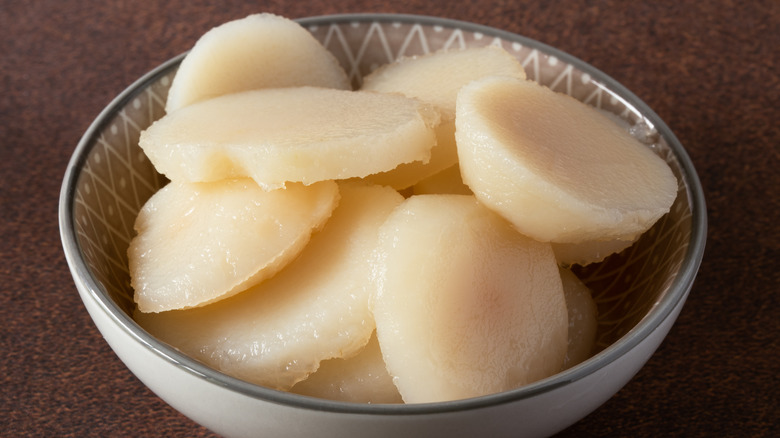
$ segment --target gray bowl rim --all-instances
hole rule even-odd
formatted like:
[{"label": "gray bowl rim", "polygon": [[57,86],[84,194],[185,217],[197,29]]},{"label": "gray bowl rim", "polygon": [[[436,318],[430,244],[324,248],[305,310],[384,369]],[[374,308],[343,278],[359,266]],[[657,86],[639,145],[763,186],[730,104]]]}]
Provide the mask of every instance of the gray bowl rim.
[{"label": "gray bowl rim", "polygon": [[688,296],[703,257],[707,230],[706,208],[702,187],[692,162],[685,149],[670,129],[653,110],[629,90],[606,74],[576,57],[535,40],[496,28],[465,21],[423,15],[358,13],[315,16],[294,20],[305,27],[358,22],[372,22],[414,24],[460,29],[502,39],[538,49],[576,67],[618,94],[645,116],[668,143],[679,162],[691,201],[692,229],[689,246],[678,274],[667,293],[650,312],[628,333],[604,350],[586,361],[566,371],[517,389],[484,396],[447,402],[411,404],[361,404],[326,400],[274,390],[239,380],[215,370],[189,357],[173,347],[156,339],[144,330],[113,301],[99,281],[91,274],[81,253],[75,232],[72,209],[78,177],[96,137],[102,132],[115,112],[129,103],[147,86],[175,69],[186,54],[185,52],[161,64],[131,84],[105,107],[87,129],[77,145],[66,169],[60,194],[58,214],[61,240],[66,258],[75,278],[81,281],[93,300],[123,331],[160,357],[187,372],[210,383],[256,399],[302,409],[350,414],[385,415],[419,415],[449,413],[486,408],[530,398],[559,388],[586,377],[622,357],[649,336]]}]

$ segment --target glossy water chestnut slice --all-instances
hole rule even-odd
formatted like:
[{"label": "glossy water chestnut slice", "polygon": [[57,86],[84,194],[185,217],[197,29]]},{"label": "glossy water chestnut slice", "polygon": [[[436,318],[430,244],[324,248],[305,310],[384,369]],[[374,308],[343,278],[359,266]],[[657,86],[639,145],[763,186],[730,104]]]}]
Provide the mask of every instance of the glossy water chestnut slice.
[{"label": "glossy water chestnut slice", "polygon": [[377,296],[372,300],[378,338],[386,364],[405,402],[410,403],[446,401],[494,393],[514,388],[560,372],[566,352],[568,318],[559,271],[549,244],[535,241],[520,234],[506,221],[478,203],[472,195],[420,195],[409,198],[392,213],[381,229],[377,260]]}]

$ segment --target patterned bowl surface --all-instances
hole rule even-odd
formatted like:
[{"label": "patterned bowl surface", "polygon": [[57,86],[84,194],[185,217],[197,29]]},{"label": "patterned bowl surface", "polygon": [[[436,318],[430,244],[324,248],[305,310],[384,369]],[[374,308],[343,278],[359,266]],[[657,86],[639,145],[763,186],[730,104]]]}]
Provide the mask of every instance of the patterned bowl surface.
[{"label": "patterned bowl surface", "polygon": [[[629,249],[600,263],[576,271],[592,289],[599,311],[598,354],[567,374],[569,380],[612,360],[639,342],[686,297],[702,257],[706,222],[703,197],[699,181],[683,147],[657,115],[634,95],[606,75],[581,61],[555,49],[517,35],[486,27],[443,19],[397,15],[352,15],[304,19],[299,21],[340,60],[356,88],[362,77],[374,69],[399,57],[426,53],[440,49],[500,45],[520,60],[530,79],[620,117],[629,122],[636,137],[669,163],[679,182],[678,196],[670,212]],[[155,349],[197,371],[231,382],[229,378],[185,357],[175,350],[153,339],[132,321],[133,293],[129,283],[126,251],[131,238],[136,214],[148,198],[168,181],[157,173],[138,145],[139,133],[163,114],[167,91],[182,55],[153,70],[131,86],[106,108],[86,133],[74,154],[63,185],[60,216],[65,252],[72,251],[72,269],[88,283],[93,296],[138,337]],[[540,386],[531,391],[525,388],[513,391],[520,398],[539,391]],[[556,384],[554,376],[541,386]],[[247,384],[244,393],[254,390]]]}]

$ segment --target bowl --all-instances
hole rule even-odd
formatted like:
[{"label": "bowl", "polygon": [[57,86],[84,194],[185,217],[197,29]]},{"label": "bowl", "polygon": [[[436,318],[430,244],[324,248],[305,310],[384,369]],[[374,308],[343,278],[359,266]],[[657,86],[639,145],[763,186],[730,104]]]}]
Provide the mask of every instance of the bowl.
[{"label": "bowl", "polygon": [[651,356],[667,334],[683,306],[703,256],[706,230],[706,214],[701,185],[686,151],[661,119],[638,97],[599,70],[559,50],[515,34],[475,24],[425,16],[360,14],[315,17],[298,20],[341,61],[356,87],[364,74],[398,57],[445,49],[499,44],[521,61],[529,78],[617,116],[630,124],[636,137],[668,162],[679,182],[678,198],[669,212],[631,248],[598,264],[578,269],[577,274],[592,288],[599,312],[597,352],[587,361],[546,379],[508,392],[450,402],[401,405],[366,405],[317,399],[268,389],[230,377],[191,358],[147,333],[131,318],[134,306],[127,269],[127,251],[137,211],[167,180],[156,172],[137,144],[140,132],[162,115],[168,88],[184,53],[155,68],[118,95],[98,116],[80,140],[66,171],[60,196],[59,221],[65,255],[81,298],[100,332],[125,365],[163,400],[198,423],[224,436],[428,436],[545,436],[560,431],[592,412],[625,385]]}]

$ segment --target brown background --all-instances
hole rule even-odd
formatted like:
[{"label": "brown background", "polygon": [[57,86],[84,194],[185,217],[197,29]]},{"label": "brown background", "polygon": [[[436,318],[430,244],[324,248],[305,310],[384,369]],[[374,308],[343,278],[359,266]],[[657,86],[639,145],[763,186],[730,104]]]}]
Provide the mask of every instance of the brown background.
[{"label": "brown background", "polygon": [[212,435],[164,404],[130,374],[99,335],[78,297],[62,254],[57,227],[58,192],[68,159],[87,125],[114,96],[149,69],[189,48],[200,34],[219,23],[265,10],[292,18],[346,12],[396,12],[432,15],[476,22],[521,34],[562,49],[604,71],[636,93],[667,122],[689,152],[701,178],[707,198],[710,226],[706,253],[700,274],[680,318],[662,346],[633,380],[602,407],[560,436],[776,436],[780,435],[778,322],[780,190],[780,110],[780,1],[638,1],[397,1],[227,2],[184,1],[155,2],[58,0],[34,1],[0,0],[0,291],[1,348],[0,353],[0,436],[208,436]]}]

